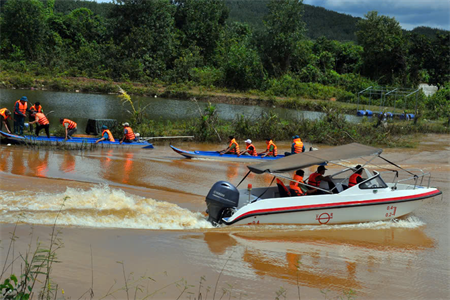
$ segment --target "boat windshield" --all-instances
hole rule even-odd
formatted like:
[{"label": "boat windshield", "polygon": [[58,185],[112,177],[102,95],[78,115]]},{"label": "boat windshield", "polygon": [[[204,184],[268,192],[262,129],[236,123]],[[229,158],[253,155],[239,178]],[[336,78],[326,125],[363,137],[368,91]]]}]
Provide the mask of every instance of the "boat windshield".
[{"label": "boat windshield", "polygon": [[359,187],[361,189],[374,189],[387,188],[387,184],[383,181],[378,172],[376,172],[376,175],[370,179],[360,184]]}]

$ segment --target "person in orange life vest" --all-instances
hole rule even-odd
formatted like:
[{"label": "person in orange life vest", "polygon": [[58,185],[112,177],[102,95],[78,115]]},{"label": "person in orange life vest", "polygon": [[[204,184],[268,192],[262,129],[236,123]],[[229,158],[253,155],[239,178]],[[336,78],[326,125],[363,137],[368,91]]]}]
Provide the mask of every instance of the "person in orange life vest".
[{"label": "person in orange life vest", "polygon": [[227,154],[239,154],[239,146],[234,137],[230,135],[229,138],[229,146],[225,149],[219,152],[220,155]]},{"label": "person in orange life vest", "polygon": [[30,107],[29,121],[29,125],[30,132],[33,132],[33,126],[31,125],[30,124],[34,124],[35,119],[32,112],[43,113],[43,110],[41,104],[40,106],[40,102],[36,102],[33,106]]},{"label": "person in orange life vest", "polygon": [[115,142],[115,139],[114,139],[112,134],[106,125],[103,125],[102,128],[102,138],[98,140],[95,142],[96,144],[100,142],[105,141]]},{"label": "person in orange life vest", "polygon": [[[308,179],[308,184],[312,186],[319,187],[320,187],[321,180],[322,181],[327,181],[329,186],[330,191],[336,187],[329,176],[322,176],[324,175],[326,170],[325,166],[318,166],[317,171],[314,173],[310,174],[309,178]],[[317,189],[312,188],[314,189],[309,190],[307,194],[326,194],[325,192]]]},{"label": "person in orange life vest", "polygon": [[30,110],[28,109],[27,102],[28,100],[26,96],[24,96],[15,102],[14,109],[14,120],[15,118],[14,126],[14,130],[15,134],[23,135],[23,129],[27,110],[29,112]]},{"label": "person in orange life vest", "polygon": [[348,188],[352,187],[360,183],[365,180],[361,176],[363,169],[364,168],[360,165],[355,166],[356,172],[350,176],[349,181]]},{"label": "person in orange life vest", "polygon": [[290,188],[290,192],[292,196],[302,196],[307,194],[302,190],[300,184],[299,186],[299,181],[300,183],[304,183],[303,181],[304,171],[302,170],[297,170],[293,177],[293,180],[295,181],[290,181],[289,188]]},{"label": "person in orange life vest", "polygon": [[267,147],[265,151],[258,154],[259,155],[261,155],[261,157],[271,156],[276,157],[277,155],[277,146],[273,142],[271,138],[266,138],[266,141]]},{"label": "person in orange life vest", "polygon": [[238,154],[238,156],[242,155],[253,156],[257,156],[257,152],[256,149],[252,143],[253,142],[249,139],[248,139],[245,141],[246,145],[246,149],[242,151]]},{"label": "person in orange life vest", "polygon": [[296,136],[292,136],[293,142],[291,146],[291,152],[285,152],[285,156],[288,156],[294,154],[305,152],[305,148],[303,143],[298,135],[294,135]]},{"label": "person in orange life vest", "polygon": [[129,143],[136,141],[136,136],[130,126],[128,122],[126,122],[121,125],[124,127],[124,135],[120,142],[120,144],[124,143],[122,142]]},{"label": "person in orange life vest", "polygon": [[31,114],[32,118],[33,116],[34,121],[30,122],[31,125],[35,123],[37,123],[35,134],[37,136],[39,136],[40,130],[44,129],[48,138],[50,138],[49,129],[49,124],[50,124],[48,120],[44,114],[34,111]]},{"label": "person in orange life vest", "polygon": [[65,128],[65,140],[70,139],[72,139],[72,135],[76,132],[77,132],[77,123],[68,119],[60,118],[60,122]]},{"label": "person in orange life vest", "polygon": [[3,124],[4,125],[7,131],[7,132],[11,134],[10,126],[7,118],[12,119],[11,114],[11,113],[7,108],[3,108],[1,109],[0,110],[0,119],[1,117],[0,130],[4,129],[3,128]]}]

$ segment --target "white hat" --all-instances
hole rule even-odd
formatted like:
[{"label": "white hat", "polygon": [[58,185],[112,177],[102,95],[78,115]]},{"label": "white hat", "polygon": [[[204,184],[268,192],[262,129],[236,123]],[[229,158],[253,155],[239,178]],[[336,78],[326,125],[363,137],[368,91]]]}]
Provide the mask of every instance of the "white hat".
[{"label": "white hat", "polygon": [[244,141],[246,142],[244,143],[248,143],[251,144],[253,142],[249,139],[248,139]]},{"label": "white hat", "polygon": [[121,125],[123,126],[129,126],[129,124],[130,123],[126,122]]}]

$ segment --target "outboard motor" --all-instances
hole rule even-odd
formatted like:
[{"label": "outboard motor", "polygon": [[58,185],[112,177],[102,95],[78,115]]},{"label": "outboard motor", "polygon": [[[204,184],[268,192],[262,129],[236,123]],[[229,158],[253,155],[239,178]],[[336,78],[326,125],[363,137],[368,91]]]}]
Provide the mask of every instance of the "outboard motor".
[{"label": "outboard motor", "polygon": [[232,208],[238,207],[239,199],[239,192],[235,186],[228,182],[224,181],[217,181],[212,187],[206,197],[207,210],[209,214],[208,221],[212,223],[213,225],[220,224],[222,220],[222,218],[231,216]]}]

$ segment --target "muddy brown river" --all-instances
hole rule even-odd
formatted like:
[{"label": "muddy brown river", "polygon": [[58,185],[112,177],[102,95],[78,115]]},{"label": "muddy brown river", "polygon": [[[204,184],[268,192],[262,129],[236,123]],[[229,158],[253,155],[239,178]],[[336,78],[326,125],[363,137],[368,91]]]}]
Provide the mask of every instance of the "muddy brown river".
[{"label": "muddy brown river", "polygon": [[[24,254],[30,243],[33,249],[37,238],[43,245],[47,245],[55,218],[63,246],[57,252],[59,262],[53,265],[52,277],[59,290],[58,299],[91,299],[88,289],[93,288],[93,299],[199,299],[229,299],[330,299],[345,298],[351,290],[357,299],[450,299],[450,259],[449,224],[450,148],[449,137],[444,135],[427,135],[415,149],[385,149],[384,156],[406,168],[418,168],[431,173],[431,183],[444,193],[408,216],[394,222],[378,222],[344,225],[300,226],[242,226],[213,228],[204,218],[205,196],[216,180],[227,180],[236,185],[248,171],[244,163],[184,159],[164,144],[156,144],[154,149],[101,149],[86,151],[35,150],[20,146],[0,146],[0,220],[1,224],[0,261],[2,269],[7,256],[11,235],[17,222],[15,240],[8,259]],[[226,146],[172,141],[182,149],[219,150]],[[243,184],[250,182],[255,186],[268,186],[272,177],[250,175]],[[6,273],[20,274],[21,262],[19,257]],[[289,143],[279,143],[282,151],[290,149]],[[256,147],[262,148],[264,143],[256,143]],[[352,166],[358,160],[346,162]]]}]

